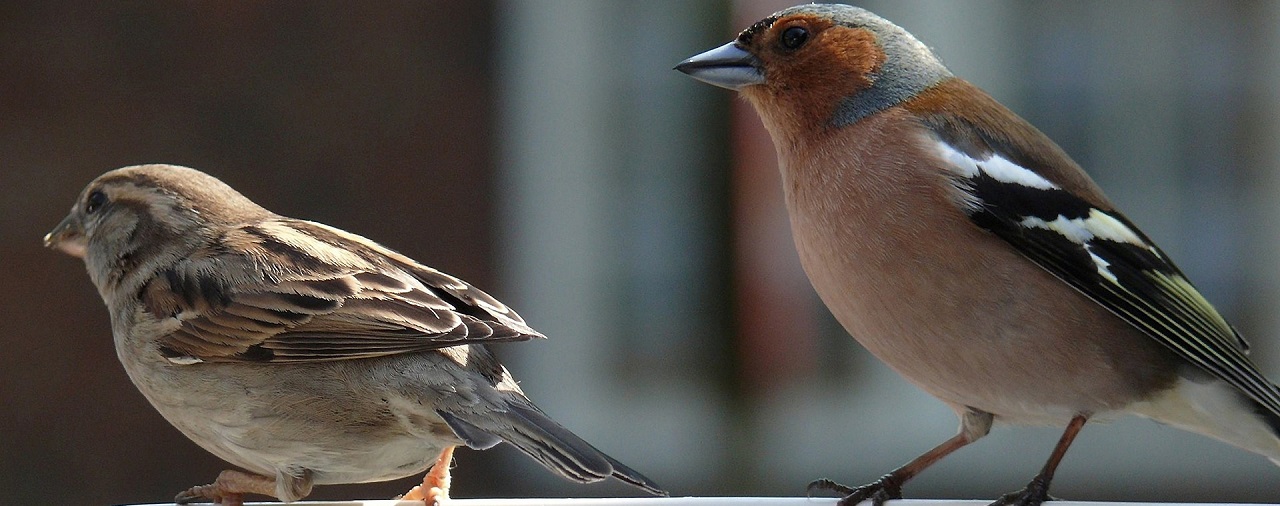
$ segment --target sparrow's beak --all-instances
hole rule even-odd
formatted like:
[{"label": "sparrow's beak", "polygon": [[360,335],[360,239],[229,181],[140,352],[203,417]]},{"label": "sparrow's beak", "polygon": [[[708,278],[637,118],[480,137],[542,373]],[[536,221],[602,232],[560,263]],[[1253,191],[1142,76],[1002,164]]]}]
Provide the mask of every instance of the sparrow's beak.
[{"label": "sparrow's beak", "polygon": [[57,249],[65,253],[78,258],[85,258],[87,243],[80,226],[73,213],[65,218],[50,232],[44,236],[43,242],[46,247]]},{"label": "sparrow's beak", "polygon": [[674,69],[706,83],[736,91],[750,85],[762,84],[766,81],[758,59],[735,42],[731,42],[724,45],[689,58],[676,65]]}]

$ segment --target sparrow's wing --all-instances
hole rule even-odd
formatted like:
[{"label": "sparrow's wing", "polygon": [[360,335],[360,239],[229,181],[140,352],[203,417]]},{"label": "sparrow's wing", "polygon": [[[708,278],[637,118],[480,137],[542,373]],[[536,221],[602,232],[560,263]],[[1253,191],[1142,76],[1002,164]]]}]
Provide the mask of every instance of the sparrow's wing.
[{"label": "sparrow's wing", "polygon": [[1280,391],[1247,359],[1247,344],[1151,240],[1117,211],[1101,208],[1014,161],[1029,158],[1004,151],[998,141],[980,138],[980,132],[936,132],[936,153],[948,166],[955,191],[956,203],[976,225],[1003,239],[1023,255],[1191,363],[1228,382],[1273,413],[1280,414]]},{"label": "sparrow's wing", "polygon": [[160,340],[161,350],[172,362],[233,361],[274,362],[326,361],[411,353],[458,345],[526,340],[542,336],[528,327],[518,315],[492,297],[460,280],[417,263],[361,237],[318,224],[284,218],[231,229],[221,240],[225,247],[208,257],[184,259],[142,290],[144,309],[161,318],[171,318],[177,327]]}]

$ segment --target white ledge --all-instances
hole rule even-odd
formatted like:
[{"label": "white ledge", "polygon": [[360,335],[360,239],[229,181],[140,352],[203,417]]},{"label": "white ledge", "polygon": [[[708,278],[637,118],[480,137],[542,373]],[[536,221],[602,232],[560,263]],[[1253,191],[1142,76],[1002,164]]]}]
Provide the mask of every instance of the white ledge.
[{"label": "white ledge", "polygon": [[[444,506],[774,506],[835,506],[837,498],[775,497],[673,497],[667,498],[647,497],[643,498],[544,498],[522,499],[450,499]],[[245,506],[423,506],[423,501],[375,500],[356,500],[352,501],[303,501],[291,503],[267,502],[247,502]],[[1065,501],[1052,501],[1052,506],[1168,506],[1192,504],[1199,506],[1252,506],[1247,503],[1167,503],[1121,502]],[[889,501],[890,506],[987,506],[991,500],[945,500],[908,499]],[[142,506],[171,506],[172,503],[162,503]]]}]

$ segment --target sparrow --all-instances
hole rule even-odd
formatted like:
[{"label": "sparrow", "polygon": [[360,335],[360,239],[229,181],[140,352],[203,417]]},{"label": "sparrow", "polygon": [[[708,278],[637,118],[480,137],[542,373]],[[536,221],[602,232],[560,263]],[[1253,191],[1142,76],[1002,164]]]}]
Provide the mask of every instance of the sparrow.
[{"label": "sparrow", "polygon": [[950,406],[961,418],[958,434],[870,484],[851,488],[825,479],[812,482],[809,489],[838,491],[847,506],[869,498],[876,505],[901,497],[901,485],[940,459],[986,435],[994,423],[1066,427],[1042,469],[1024,489],[1002,496],[994,505],[1036,506],[1046,500],[1055,469],[1087,419],[1121,413],[1135,414],[1226,442],[1280,463],[1280,390],[1248,359],[1248,344],[1151,239],[1121,214],[1083,170],[1053,141],[979,88],[953,75],[931,50],[904,29],[868,11],[853,6],[809,4],[784,9],[743,30],[732,42],[682,61],[675,68],[698,80],[739,92],[758,112],[776,147],[793,237],[805,272],[826,306],[853,338],[903,377]]},{"label": "sparrow", "polygon": [[455,446],[484,450],[506,441],[566,479],[587,483],[613,477],[656,495],[667,495],[654,482],[608,456],[551,419],[525,396],[507,369],[497,361],[486,345],[544,338],[508,306],[471,285],[360,236],[318,223],[285,217],[266,210],[217,179],[194,169],[170,165],[140,165],[109,171],[87,184],[66,216],[44,239],[45,245],[82,259],[110,314],[115,350],[129,378],[162,416],[197,445],[243,470],[224,470],[212,484],[193,487],[176,495],[176,503],[211,501],[238,506],[248,492],[291,502],[307,496],[315,485],[386,481],[430,470],[423,483],[402,497],[436,503],[448,498],[449,466]]}]

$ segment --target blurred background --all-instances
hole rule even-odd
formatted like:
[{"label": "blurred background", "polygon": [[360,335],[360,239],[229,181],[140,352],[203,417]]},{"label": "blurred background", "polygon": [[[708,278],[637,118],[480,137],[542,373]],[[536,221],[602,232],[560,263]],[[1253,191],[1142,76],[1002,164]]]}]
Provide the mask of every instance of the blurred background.
[{"label": "blurred background", "polygon": [[[106,312],[79,261],[41,248],[40,237],[62,218],[83,185],[109,168],[148,162],[184,163],[216,175],[271,210],[353,230],[482,287],[518,309],[549,341],[496,346],[531,398],[571,430],[680,495],[801,495],[807,481],[824,476],[853,485],[870,481],[955,433],[954,414],[876,362],[837,326],[813,294],[796,261],[782,204],[772,144],[745,102],[670,70],[681,59],[715,46],[791,1],[388,1],[156,2],[25,1],[0,3],[0,259],[7,280],[0,298],[0,504],[34,504],[71,496],[84,505],[164,501],[188,486],[210,482],[225,465],[170,428],[132,387],[114,356]],[[956,73],[981,86],[1059,141],[1254,343],[1254,358],[1275,379],[1280,375],[1280,2],[929,1],[883,0],[858,3],[904,26],[933,47]],[[1087,426],[1060,470],[1054,495],[1079,500],[1280,501],[1280,469],[1256,455],[1138,418]],[[1022,487],[1046,459],[1061,428],[1002,429],[942,462],[907,487],[908,497],[990,498]],[[506,445],[487,452],[459,451],[454,496],[608,496],[634,493],[619,484],[577,485],[561,480]],[[317,488],[312,498],[388,498],[414,485],[415,477],[390,483]]]}]

